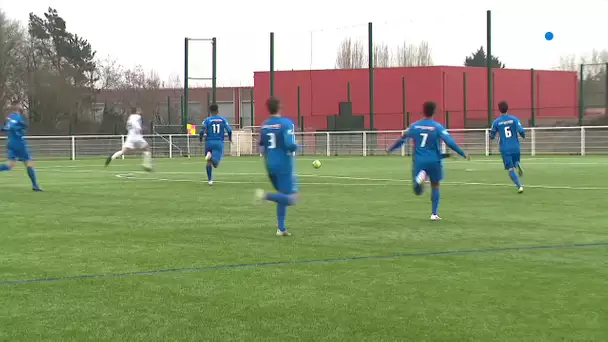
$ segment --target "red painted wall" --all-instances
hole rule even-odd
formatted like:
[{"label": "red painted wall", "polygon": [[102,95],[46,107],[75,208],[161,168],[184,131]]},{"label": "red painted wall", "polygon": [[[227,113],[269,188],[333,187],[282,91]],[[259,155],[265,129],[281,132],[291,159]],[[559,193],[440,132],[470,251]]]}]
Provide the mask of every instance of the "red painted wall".
[{"label": "red painted wall", "polygon": [[[375,69],[375,128],[379,130],[402,129],[404,125],[402,85],[402,78],[406,79],[406,110],[410,112],[412,122],[421,118],[420,110],[424,101],[433,100],[437,102],[439,111],[436,119],[445,124],[445,110],[450,112],[450,128],[464,128],[464,99],[463,74],[467,73],[467,119],[487,119],[487,69],[481,68],[436,66],[436,67],[381,68]],[[275,95],[282,100],[284,113],[295,121],[297,117],[297,90],[300,86],[300,110],[304,120],[306,130],[326,129],[326,116],[337,114],[339,102],[347,100],[347,85],[350,81],[351,97],[354,115],[365,115],[366,128],[369,128],[369,110],[368,69],[353,69],[347,70],[275,71]],[[494,73],[493,101],[508,100],[513,113],[525,121],[531,117],[532,91],[535,95],[537,118],[577,116],[577,76],[575,72],[552,71],[535,71],[535,84],[532,90],[532,74],[530,70],[496,69]],[[264,104],[269,95],[269,72],[256,72],[254,76],[256,125],[260,125],[267,116]]]}]

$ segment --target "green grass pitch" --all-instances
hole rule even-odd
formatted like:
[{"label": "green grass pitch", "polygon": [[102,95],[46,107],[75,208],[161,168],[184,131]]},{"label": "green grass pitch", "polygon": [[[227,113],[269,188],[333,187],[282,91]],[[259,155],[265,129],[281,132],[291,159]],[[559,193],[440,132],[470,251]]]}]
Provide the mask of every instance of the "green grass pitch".
[{"label": "green grass pitch", "polygon": [[[526,193],[518,195],[497,157],[446,161],[439,222],[430,222],[430,195],[413,196],[410,184],[410,159],[399,157],[344,157],[320,158],[324,165],[318,171],[311,167],[312,158],[298,158],[301,202],[288,210],[287,224],[293,237],[277,238],[274,204],[253,205],[254,188],[270,189],[260,157],[226,158],[216,172],[214,187],[205,183],[203,159],[156,159],[157,173],[141,173],[137,159],[117,160],[106,170],[101,160],[38,162],[39,181],[47,192],[32,193],[23,167],[0,174],[0,341],[85,340],[124,341],[317,341],[321,340],[368,341],[506,341],[605,340],[608,335],[608,159],[601,157],[564,157],[524,158]],[[590,244],[600,245],[528,249],[507,248],[563,245]],[[43,278],[58,278],[50,281],[18,282]]]}]

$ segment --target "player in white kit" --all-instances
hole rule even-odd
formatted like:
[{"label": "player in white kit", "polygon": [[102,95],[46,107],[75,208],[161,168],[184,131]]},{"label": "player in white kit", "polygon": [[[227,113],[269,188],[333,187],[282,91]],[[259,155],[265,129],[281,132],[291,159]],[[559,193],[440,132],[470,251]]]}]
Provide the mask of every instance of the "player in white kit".
[{"label": "player in white kit", "polygon": [[121,150],[107,157],[105,164],[106,167],[114,160],[126,153],[135,150],[142,151],[143,157],[142,167],[147,171],[151,171],[152,169],[151,155],[150,146],[143,137],[142,130],[142,122],[141,111],[137,108],[133,107],[127,121],[127,137],[123,145]]}]

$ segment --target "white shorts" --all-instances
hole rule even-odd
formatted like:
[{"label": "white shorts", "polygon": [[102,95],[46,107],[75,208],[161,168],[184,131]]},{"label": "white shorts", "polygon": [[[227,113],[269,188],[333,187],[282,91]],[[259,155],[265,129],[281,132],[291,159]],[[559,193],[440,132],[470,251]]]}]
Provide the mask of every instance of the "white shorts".
[{"label": "white shorts", "polygon": [[123,148],[132,149],[139,149],[137,150],[145,149],[148,145],[148,144],[145,139],[141,136],[127,136],[127,137],[124,144],[123,143]]}]

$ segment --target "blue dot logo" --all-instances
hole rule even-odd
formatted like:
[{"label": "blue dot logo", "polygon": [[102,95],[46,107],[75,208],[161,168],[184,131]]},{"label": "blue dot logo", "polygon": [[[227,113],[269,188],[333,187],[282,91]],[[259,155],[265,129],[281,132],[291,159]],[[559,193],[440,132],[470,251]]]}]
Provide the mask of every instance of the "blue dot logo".
[{"label": "blue dot logo", "polygon": [[545,34],[545,38],[547,41],[551,41],[554,37],[553,33],[551,32],[546,32]]}]

